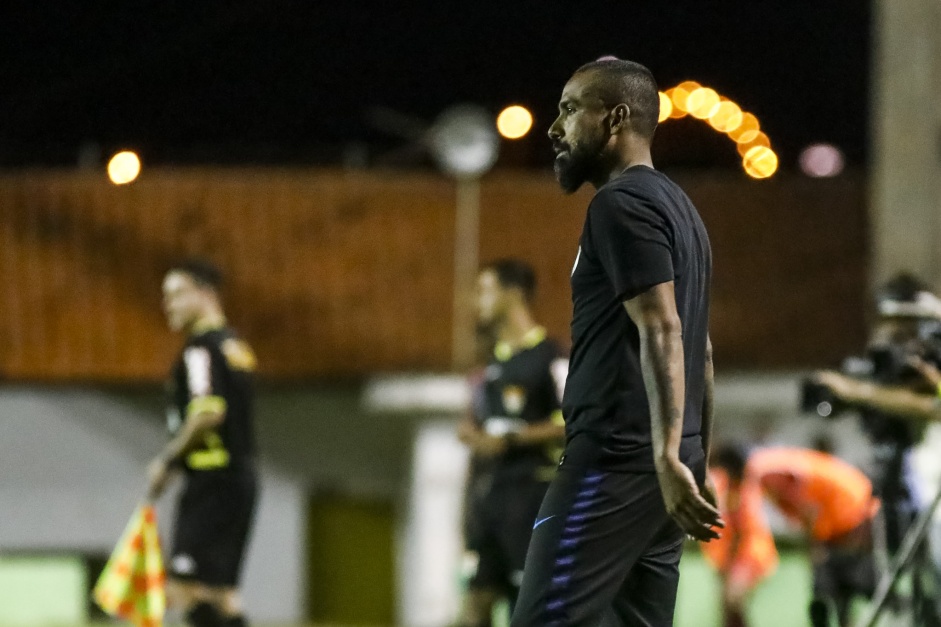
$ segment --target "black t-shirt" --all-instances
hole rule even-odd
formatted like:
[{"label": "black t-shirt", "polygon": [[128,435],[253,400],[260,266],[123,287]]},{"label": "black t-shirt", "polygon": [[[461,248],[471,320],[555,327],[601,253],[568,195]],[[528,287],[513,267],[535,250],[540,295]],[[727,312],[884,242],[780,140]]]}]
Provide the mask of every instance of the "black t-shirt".
[{"label": "black t-shirt", "polygon": [[[554,418],[561,419],[559,412],[566,362],[555,342],[545,338],[545,329],[537,328],[527,337],[523,348],[513,354],[505,344],[497,343],[493,357],[484,372],[483,381],[474,404],[475,418],[483,430],[493,435],[501,435],[519,430],[528,423],[538,423]],[[554,469],[557,462],[559,446],[529,446],[515,445],[495,459],[479,460],[476,466],[480,471],[493,473],[495,477],[506,478],[531,477],[537,479]]]},{"label": "black t-shirt", "polygon": [[707,233],[698,213],[686,194],[662,173],[645,166],[635,166],[599,189],[589,206],[571,279],[573,306],[571,361],[563,404],[567,432],[566,459],[575,462],[593,464],[618,470],[648,471],[653,469],[650,411],[640,363],[638,332],[622,303],[660,283],[674,281],[677,308],[682,325],[686,387],[683,438],[680,454],[685,463],[703,451],[700,438],[708,325],[711,254]]},{"label": "black t-shirt", "polygon": [[188,473],[213,471],[251,467],[255,451],[253,420],[255,357],[249,346],[227,328],[218,328],[190,336],[172,372],[169,384],[170,402],[168,410],[168,428],[171,435],[175,435],[188,415],[203,409],[223,409],[225,418],[220,426],[206,434],[202,445],[186,454],[182,461]]}]

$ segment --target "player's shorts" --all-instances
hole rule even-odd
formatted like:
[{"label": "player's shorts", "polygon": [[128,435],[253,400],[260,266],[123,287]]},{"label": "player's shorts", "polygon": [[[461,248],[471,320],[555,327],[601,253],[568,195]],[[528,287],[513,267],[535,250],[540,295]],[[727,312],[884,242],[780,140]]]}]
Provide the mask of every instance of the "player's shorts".
[{"label": "player's shorts", "polygon": [[[615,472],[570,464],[563,459],[559,472],[549,489],[537,518],[526,560],[524,578],[511,623],[512,627],[629,626],[669,627],[673,622],[681,553],[685,535],[666,512],[656,474]],[[705,465],[702,453],[689,465],[700,485],[705,481]]]},{"label": "player's shorts", "polygon": [[869,598],[874,594],[878,579],[873,554],[867,550],[848,551],[834,546],[825,546],[817,548],[822,555],[813,565],[813,586],[814,596],[838,599],[862,596]]},{"label": "player's shorts", "polygon": [[172,550],[168,568],[169,576],[178,579],[195,581],[217,587],[234,587],[238,585],[242,563],[253,520],[257,489],[255,472],[247,470],[210,471],[196,472],[189,474],[179,500],[172,542]]},{"label": "player's shorts", "polygon": [[488,485],[486,491],[469,500],[465,529],[467,550],[475,557],[475,563],[468,583],[469,587],[479,589],[485,588],[499,590],[514,596],[520,584],[527,550],[534,522],[549,484],[528,478],[513,480],[498,480]]}]

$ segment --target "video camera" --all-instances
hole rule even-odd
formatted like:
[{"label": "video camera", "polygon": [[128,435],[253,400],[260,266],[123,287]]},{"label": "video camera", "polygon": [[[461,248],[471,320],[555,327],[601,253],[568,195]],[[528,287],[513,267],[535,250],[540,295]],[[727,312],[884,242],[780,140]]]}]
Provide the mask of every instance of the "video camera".
[{"label": "video camera", "polygon": [[[889,345],[873,347],[863,357],[855,356],[844,359],[839,371],[847,376],[863,380],[867,380],[886,385],[897,385],[919,379],[920,375],[910,362],[913,356],[941,366],[941,323],[924,324],[918,340],[902,345]],[[838,398],[825,386],[808,377],[801,382],[800,410],[804,413],[814,414],[823,418],[834,418],[855,407]]]}]

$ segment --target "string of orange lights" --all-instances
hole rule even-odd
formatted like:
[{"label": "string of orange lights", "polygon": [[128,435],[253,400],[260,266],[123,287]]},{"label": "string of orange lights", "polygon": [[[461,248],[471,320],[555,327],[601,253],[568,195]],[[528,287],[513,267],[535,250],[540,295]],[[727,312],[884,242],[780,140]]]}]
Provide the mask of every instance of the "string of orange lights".
[{"label": "string of orange lights", "polygon": [[760,128],[759,121],[753,114],[743,111],[739,105],[708,87],[705,87],[694,81],[685,81],[672,88],[660,93],[660,122],[690,116],[705,121],[716,131],[724,133],[737,144],[737,150],[742,159],[743,168],[748,175],[756,179],[764,179],[773,175],[778,169],[778,157],[771,147],[770,139]]}]

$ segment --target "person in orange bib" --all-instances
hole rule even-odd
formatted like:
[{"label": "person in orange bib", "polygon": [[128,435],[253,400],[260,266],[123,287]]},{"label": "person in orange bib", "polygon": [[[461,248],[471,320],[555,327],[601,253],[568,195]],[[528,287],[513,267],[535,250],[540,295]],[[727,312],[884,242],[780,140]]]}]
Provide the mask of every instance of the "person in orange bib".
[{"label": "person in orange bib", "polygon": [[761,495],[766,498],[788,518],[801,526],[810,538],[810,556],[813,569],[813,598],[809,610],[813,627],[830,625],[830,614],[835,611],[841,625],[847,625],[849,605],[854,596],[871,596],[877,582],[872,554],[871,522],[879,507],[879,500],[873,497],[871,482],[861,471],[832,455],[803,448],[765,448],[746,454],[740,446],[722,446],[714,452],[710,465],[717,476],[726,475],[726,496],[723,501],[730,514],[727,520],[725,548],[708,547],[707,556],[723,575],[727,627],[744,624],[743,600],[758,581],[772,571],[777,560],[769,530],[761,511]]},{"label": "person in orange bib", "polygon": [[722,585],[722,610],[724,627],[746,627],[746,603],[751,593],[762,580],[774,572],[778,562],[778,556],[772,535],[762,508],[762,492],[756,481],[743,481],[746,462],[745,455],[735,452],[730,457],[723,448],[714,451],[709,471],[716,489],[719,511],[726,524],[722,537],[701,545],[705,557],[720,574]]}]

